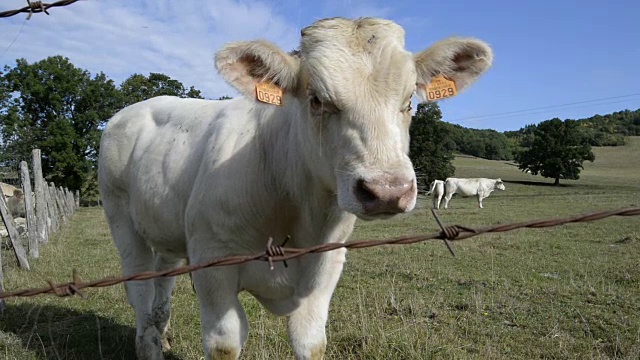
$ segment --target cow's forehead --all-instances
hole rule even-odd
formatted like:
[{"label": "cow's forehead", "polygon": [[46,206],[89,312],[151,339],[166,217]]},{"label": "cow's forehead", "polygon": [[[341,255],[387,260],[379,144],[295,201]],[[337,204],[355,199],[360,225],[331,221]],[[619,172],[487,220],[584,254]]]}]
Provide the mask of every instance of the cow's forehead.
[{"label": "cow's forehead", "polygon": [[300,50],[301,64],[309,87],[338,103],[346,101],[350,98],[367,95],[386,98],[404,96],[412,91],[415,83],[415,68],[412,54],[404,49],[404,30],[399,25],[387,20],[364,18],[356,20],[334,18],[319,21],[303,30]]}]

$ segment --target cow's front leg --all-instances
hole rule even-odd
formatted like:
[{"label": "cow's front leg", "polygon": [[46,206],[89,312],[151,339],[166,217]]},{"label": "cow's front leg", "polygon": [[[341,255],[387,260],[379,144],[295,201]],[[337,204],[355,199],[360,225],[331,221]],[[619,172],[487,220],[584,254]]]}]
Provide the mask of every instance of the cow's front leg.
[{"label": "cow's front leg", "polygon": [[483,208],[482,201],[484,197],[482,196],[484,195],[478,194],[478,204],[479,208]]},{"label": "cow's front leg", "polygon": [[341,274],[346,254],[346,249],[338,249],[322,254],[307,255],[299,259],[303,267],[312,264],[318,264],[319,272],[311,267],[307,267],[297,290],[299,306],[288,316],[288,330],[290,342],[293,349],[296,360],[320,360],[324,358],[326,347],[326,337],[325,328],[328,316],[330,301]]},{"label": "cow's front leg", "polygon": [[[235,267],[222,267],[200,270],[192,273],[194,287],[199,301],[202,326],[202,331],[205,359],[210,360],[233,360],[237,359],[246,340],[248,331],[248,322],[244,311],[237,297],[238,289],[238,271]],[[211,260],[211,258],[192,256],[191,263],[200,263]]]}]

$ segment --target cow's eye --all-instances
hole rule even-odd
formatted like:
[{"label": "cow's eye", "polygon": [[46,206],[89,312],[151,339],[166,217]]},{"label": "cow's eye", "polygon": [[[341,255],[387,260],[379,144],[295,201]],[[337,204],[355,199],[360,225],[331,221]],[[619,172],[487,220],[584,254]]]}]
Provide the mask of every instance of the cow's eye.
[{"label": "cow's eye", "polygon": [[405,108],[404,107],[403,112],[410,112],[412,110],[412,106],[411,101],[409,101]]},{"label": "cow's eye", "polygon": [[313,108],[319,108],[322,106],[322,102],[317,96],[313,95],[314,96],[311,96],[309,100],[310,102],[310,106]]}]

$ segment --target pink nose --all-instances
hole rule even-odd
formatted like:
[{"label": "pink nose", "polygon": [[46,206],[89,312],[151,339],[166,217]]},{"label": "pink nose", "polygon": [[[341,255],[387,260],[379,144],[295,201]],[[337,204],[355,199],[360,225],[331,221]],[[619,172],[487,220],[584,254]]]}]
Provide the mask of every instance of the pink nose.
[{"label": "pink nose", "polygon": [[393,177],[388,175],[384,175],[370,180],[359,179],[355,187],[356,198],[361,202],[367,215],[382,214],[395,214],[407,211],[413,200],[416,195],[416,188],[412,179],[408,180],[407,178]]}]

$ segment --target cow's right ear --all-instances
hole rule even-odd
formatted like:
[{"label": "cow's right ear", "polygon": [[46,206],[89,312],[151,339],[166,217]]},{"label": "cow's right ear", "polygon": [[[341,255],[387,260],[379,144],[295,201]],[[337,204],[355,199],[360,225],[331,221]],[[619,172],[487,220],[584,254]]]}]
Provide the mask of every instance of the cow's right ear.
[{"label": "cow's right ear", "polygon": [[296,87],[299,69],[299,60],[295,57],[284,52],[275,45],[267,41],[257,40],[258,41],[236,42],[225,45],[215,56],[215,66],[220,75],[231,85],[247,97],[255,97],[255,87],[257,83],[266,81],[276,84],[285,91],[291,91]]}]

